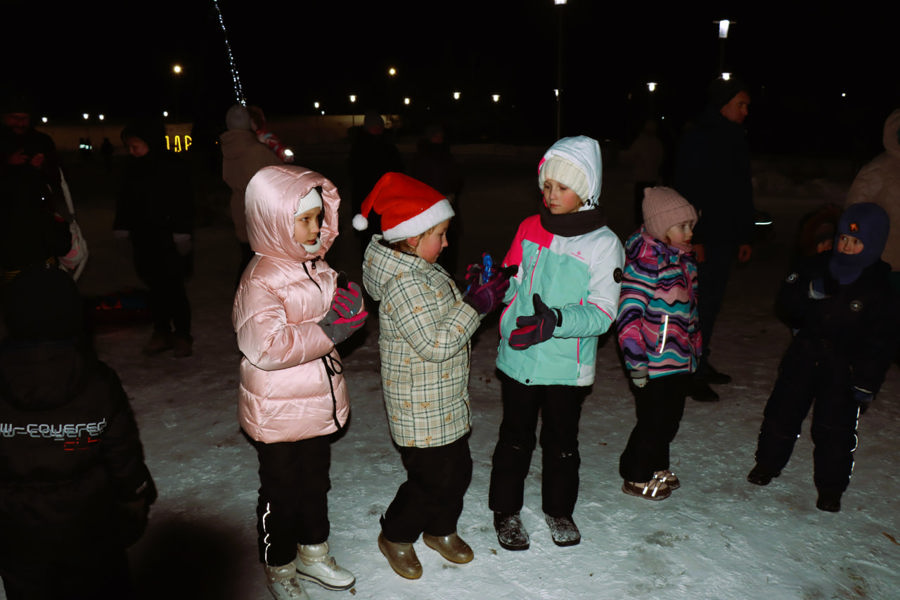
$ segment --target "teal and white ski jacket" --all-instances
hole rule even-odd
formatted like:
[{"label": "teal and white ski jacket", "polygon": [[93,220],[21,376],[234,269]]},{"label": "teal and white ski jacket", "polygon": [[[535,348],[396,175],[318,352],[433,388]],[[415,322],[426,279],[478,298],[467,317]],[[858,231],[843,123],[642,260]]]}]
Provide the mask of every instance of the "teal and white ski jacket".
[{"label": "teal and white ski jacket", "polygon": [[[552,215],[543,207],[541,212],[522,221],[502,266],[519,265],[517,273],[511,280],[503,302],[508,304],[501,315],[497,366],[503,373],[526,385],[556,385],[589,386],[594,382],[598,337],[606,332],[616,319],[624,261],[624,249],[617,235],[604,225],[598,208],[569,215]],[[509,335],[516,327],[516,318],[534,314],[533,297],[536,292],[547,306],[559,309],[562,316],[561,325],[555,328],[551,339],[522,350],[512,348],[508,342]],[[545,228],[541,220],[550,223],[562,218],[570,223],[577,220],[589,228],[583,233],[569,236],[552,233]]]}]

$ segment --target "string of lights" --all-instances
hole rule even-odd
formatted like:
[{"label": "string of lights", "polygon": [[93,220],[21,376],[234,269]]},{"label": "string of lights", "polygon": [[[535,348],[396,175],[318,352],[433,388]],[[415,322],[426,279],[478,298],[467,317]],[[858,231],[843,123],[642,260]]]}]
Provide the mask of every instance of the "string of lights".
[{"label": "string of lights", "polygon": [[218,0],[213,0],[213,4],[216,10],[218,20],[224,39],[227,57],[231,74],[233,86],[237,102],[246,107],[246,99],[245,99],[239,74],[229,40],[227,31]]}]

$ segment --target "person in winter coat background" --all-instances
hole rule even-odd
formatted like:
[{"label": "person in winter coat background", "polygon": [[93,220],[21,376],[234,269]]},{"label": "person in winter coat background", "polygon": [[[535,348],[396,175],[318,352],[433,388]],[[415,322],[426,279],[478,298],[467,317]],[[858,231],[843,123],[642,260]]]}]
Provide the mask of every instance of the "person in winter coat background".
[{"label": "person in winter coat background", "polygon": [[93,599],[117,600],[137,597],[130,581],[126,549],[143,534],[150,508],[158,493],[145,462],[138,428],[127,397],[115,372],[95,356],[86,337],[81,299],[72,277],[55,267],[36,267],[26,270],[2,290],[2,306],[7,335],[0,345],[0,540],[0,574],[9,600],[40,598]]},{"label": "person in winter coat background", "polygon": [[883,143],[885,151],[863,167],[856,176],[848,193],[846,202],[847,206],[862,202],[872,202],[879,205],[887,212],[892,229],[895,235],[887,240],[882,258],[892,267],[891,282],[895,291],[900,292],[900,235],[896,234],[900,229],[900,109],[895,109],[886,119],[883,132]]},{"label": "person in winter coat background", "polygon": [[701,362],[693,377],[690,396],[697,401],[719,401],[719,396],[708,384],[730,384],[731,377],[715,369],[709,361],[715,322],[723,304],[725,292],[734,261],[745,262],[751,258],[754,214],[750,153],[743,126],[749,110],[750,97],[747,85],[738,78],[714,80],[708,91],[708,103],[703,113],[686,130],[677,151],[675,170],[674,188],[694,206],[700,218],[692,240],[699,268],[699,314],[703,343]]},{"label": "person in winter coat background", "polygon": [[626,260],[617,320],[618,341],[633,388],[637,420],[618,464],[625,493],[652,500],[663,500],[680,487],[680,479],[670,470],[669,449],[682,417],[691,374],[696,370],[702,347],[697,310],[697,267],[692,254],[692,230],[698,219],[694,207],[670,187],[654,187],[645,189],[643,204],[643,226],[626,241]]},{"label": "person in winter coat background", "polygon": [[756,452],[756,464],[747,477],[752,484],[767,485],[787,464],[807,413],[812,409],[811,433],[814,444],[814,483],[818,493],[816,507],[824,511],[840,511],[842,495],[849,485],[858,439],[858,421],[878,392],[898,345],[898,303],[889,281],[890,267],[880,258],[889,234],[889,220],[886,211],[872,203],[860,203],[849,206],[839,218],[833,251],[816,255],[787,277],[779,293],[778,305],[784,319],[795,334],[780,363],[774,388],[766,404]]},{"label": "person in winter coat background", "polygon": [[393,172],[383,175],[362,205],[362,212],[354,217],[354,227],[364,230],[372,213],[379,214],[383,234],[374,234],[365,252],[363,278],[366,291],[379,303],[379,347],[381,362],[382,390],[391,435],[408,475],[382,517],[378,546],[397,575],[413,580],[422,576],[422,567],[412,546],[421,533],[425,544],[453,563],[467,563],[475,557],[471,549],[457,533],[457,523],[463,508],[463,498],[472,476],[472,462],[468,440],[472,422],[468,388],[472,338],[484,315],[498,307],[509,280],[507,275],[499,271],[486,281],[474,281],[466,294],[461,294],[450,275],[437,262],[441,252],[447,245],[446,233],[454,212],[448,200],[436,190],[408,176]]},{"label": "person in winter coat background", "polygon": [[262,167],[282,164],[281,160],[272,149],[257,139],[248,109],[244,105],[234,104],[226,113],[226,131],[219,136],[223,161],[222,168],[223,179],[231,190],[230,203],[230,212],[240,250],[240,260],[235,283],[239,283],[243,271],[254,255],[248,240],[245,213],[245,191],[250,180]]},{"label": "person in winter coat background", "polygon": [[117,237],[130,239],[133,251],[133,261],[137,275],[147,285],[153,321],[153,334],[142,350],[146,355],[154,355],[174,348],[175,357],[186,357],[192,355],[191,308],[184,284],[192,269],[194,203],[188,167],[178,156],[165,149],[165,129],[161,122],[154,120],[139,120],[123,128],[121,137],[129,152],[124,169],[121,188],[117,199],[114,228]]},{"label": "person in winter coat background", "polygon": [[336,345],[358,330],[367,318],[358,284],[339,282],[339,275],[323,259],[337,236],[340,197],[334,184],[321,174],[299,166],[266,166],[250,179],[246,194],[247,234],[255,255],[244,272],[234,300],[232,320],[241,354],[238,416],[241,428],[250,439],[258,455],[260,484],[257,513],[259,562],[263,563],[269,589],[277,599],[306,598],[299,578],[311,581],[329,589],[350,589],[356,577],[331,557],[328,542],[330,530],[327,499],[332,438],[346,425],[350,411],[348,391]]},{"label": "person in winter coat background", "polygon": [[509,305],[502,311],[497,366],[501,374],[503,417],[492,461],[489,501],[500,546],[510,550],[527,550],[530,538],[520,518],[525,482],[536,441],[535,432],[539,413],[542,421],[540,439],[542,450],[542,508],[554,542],[561,546],[580,543],[580,534],[572,518],[578,494],[580,457],[577,436],[582,404],[594,381],[598,338],[612,326],[617,314],[624,259],[623,245],[606,224],[599,202],[602,178],[601,152],[597,141],[583,135],[560,139],[549,148],[538,165],[538,183],[544,197],[538,213],[522,221],[502,265],[519,266],[503,301]]},{"label": "person in winter coat background", "polygon": [[70,227],[73,216],[66,203],[63,189],[61,163],[54,141],[49,135],[35,129],[31,121],[32,105],[30,99],[23,94],[11,93],[0,99],[0,205],[0,283],[10,280],[20,271],[34,265],[58,262],[59,257],[66,255],[72,246]]}]

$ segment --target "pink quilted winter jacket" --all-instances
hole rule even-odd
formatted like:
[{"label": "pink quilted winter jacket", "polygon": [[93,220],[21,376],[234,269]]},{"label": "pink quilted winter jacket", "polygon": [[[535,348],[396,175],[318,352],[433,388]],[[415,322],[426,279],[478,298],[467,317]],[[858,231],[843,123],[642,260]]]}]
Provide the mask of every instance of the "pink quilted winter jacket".
[{"label": "pink quilted winter jacket", "polygon": [[[306,439],[336,432],[349,417],[348,395],[335,346],[317,324],[329,310],[337,285],[337,273],[322,259],[338,234],[339,193],[333,183],[320,174],[298,166],[270,166],[262,169],[251,179],[246,192],[246,215],[249,241],[256,254],[243,274],[234,302],[232,320],[240,350],[244,356],[241,362],[238,415],[241,427],[254,440],[269,443]],[[293,239],[294,215],[300,199],[319,186],[324,205],[324,220],[320,233],[321,247],[312,255]]]}]

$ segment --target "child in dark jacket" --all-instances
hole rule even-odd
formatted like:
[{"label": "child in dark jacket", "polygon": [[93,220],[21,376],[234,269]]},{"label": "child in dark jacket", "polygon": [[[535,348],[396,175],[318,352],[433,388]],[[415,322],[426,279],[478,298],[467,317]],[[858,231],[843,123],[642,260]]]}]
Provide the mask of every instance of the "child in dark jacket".
[{"label": "child in dark jacket", "polygon": [[871,203],[861,203],[848,207],[838,221],[835,251],[816,255],[787,277],[779,293],[778,306],[795,335],[781,362],[775,386],[766,405],[756,453],[756,464],[747,479],[756,485],[767,485],[787,464],[805,416],[814,405],[811,430],[814,447],[814,482],[818,492],[817,509],[836,513],[851,476],[854,451],[858,444],[857,421],[878,392],[896,350],[898,326],[896,299],[890,287],[890,266],[880,259],[889,233],[889,219],[883,208]]},{"label": "child in dark jacket", "polygon": [[3,290],[2,303],[7,334],[0,347],[0,541],[0,572],[8,598],[122,599],[135,597],[129,579],[126,547],[138,539],[146,525],[150,505],[156,498],[156,488],[146,465],[137,426],[126,395],[115,372],[93,356],[83,334],[81,300],[70,276],[54,267],[39,267],[24,271]]},{"label": "child in dark jacket", "polygon": [[669,468],[669,447],[677,432],[684,408],[690,374],[696,371],[702,349],[697,306],[697,266],[692,253],[691,238],[697,215],[695,209],[673,189],[662,187],[645,188],[642,206],[644,225],[626,241],[626,259],[617,320],[618,340],[634,391],[637,421],[619,461],[624,493],[651,500],[663,500],[680,486],[680,481]]}]

